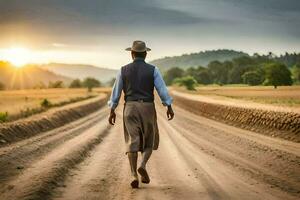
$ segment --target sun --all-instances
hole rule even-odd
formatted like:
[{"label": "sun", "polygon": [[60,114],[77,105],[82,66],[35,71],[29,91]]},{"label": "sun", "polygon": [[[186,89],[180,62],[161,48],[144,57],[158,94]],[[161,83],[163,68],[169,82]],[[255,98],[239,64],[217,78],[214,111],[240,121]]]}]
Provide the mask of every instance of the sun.
[{"label": "sun", "polygon": [[21,47],[12,47],[9,49],[7,49],[6,54],[6,60],[13,64],[15,66],[19,68],[22,67],[27,64],[30,60],[30,52],[27,48]]}]

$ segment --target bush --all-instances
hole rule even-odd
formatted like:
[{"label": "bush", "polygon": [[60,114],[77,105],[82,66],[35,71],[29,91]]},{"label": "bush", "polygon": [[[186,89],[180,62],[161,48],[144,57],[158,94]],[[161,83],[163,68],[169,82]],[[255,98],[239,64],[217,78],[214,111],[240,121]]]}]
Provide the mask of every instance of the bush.
[{"label": "bush", "polygon": [[43,99],[40,105],[42,106],[40,107],[47,108],[51,107],[51,104],[52,106],[51,102],[46,98],[44,99]]},{"label": "bush", "polygon": [[265,73],[266,75],[264,85],[273,85],[276,90],[277,86],[284,85],[292,85],[292,81],[291,74],[290,70],[283,64],[277,63],[272,63],[274,64],[269,64],[265,66]]},{"label": "bush", "polygon": [[164,77],[163,77],[166,84],[167,85],[171,85],[174,80],[174,79],[183,77],[184,73],[184,70],[178,67],[174,67],[165,72]]},{"label": "bush", "polygon": [[92,90],[92,88],[96,87],[100,87],[101,86],[101,82],[100,81],[96,79],[91,77],[86,77],[88,78],[84,79],[83,84],[84,87],[87,87],[89,92],[93,91]]},{"label": "bush", "polygon": [[197,86],[197,81],[191,76],[186,76],[181,78],[177,78],[173,81],[176,85],[177,84],[181,86],[185,86],[187,88],[185,89],[191,90],[195,90],[196,84]]},{"label": "bush", "polygon": [[71,83],[69,87],[72,88],[81,88],[82,86],[82,81],[81,83],[80,79],[74,79]]},{"label": "bush", "polygon": [[244,73],[242,76],[243,81],[244,83],[252,86],[257,85],[258,85],[262,84],[263,80],[264,77],[256,71],[251,71]]},{"label": "bush", "polygon": [[185,76],[190,76],[194,77],[197,82],[197,83],[206,85],[212,83],[211,76],[207,68],[200,66],[199,66],[196,68],[192,67],[188,68],[185,72]]},{"label": "bush", "polygon": [[8,120],[8,112],[0,112],[0,123],[5,122]]},{"label": "bush", "polygon": [[51,82],[50,80],[48,87],[49,88],[63,88],[64,86],[63,81],[59,81]]}]

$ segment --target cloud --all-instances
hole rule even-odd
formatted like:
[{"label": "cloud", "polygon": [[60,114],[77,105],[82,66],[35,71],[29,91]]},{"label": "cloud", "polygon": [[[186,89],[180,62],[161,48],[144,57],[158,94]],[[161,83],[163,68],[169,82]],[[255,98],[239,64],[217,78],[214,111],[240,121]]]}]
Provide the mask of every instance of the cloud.
[{"label": "cloud", "polygon": [[218,40],[218,45],[224,43],[240,43],[247,40],[276,40],[280,44],[280,39],[284,38],[285,42],[290,43],[294,42],[300,33],[300,0],[294,0],[207,0],[153,0],[149,1],[139,0],[71,0],[67,1],[57,0],[0,0],[0,45],[4,45],[8,40],[27,41],[31,44],[35,43],[40,48],[62,48],[69,49],[87,46],[105,46],[105,50],[112,45],[127,45],[127,42],[137,38],[142,38],[155,41],[160,44],[164,41],[185,46],[188,40],[196,48],[200,41],[208,41],[213,47]]},{"label": "cloud", "polygon": [[71,1],[49,0],[40,1],[36,0],[28,0],[24,1],[18,0],[13,0],[9,1],[0,1],[0,24],[4,26],[8,24],[26,25],[36,29],[36,31],[57,33],[61,34],[64,31],[72,35],[76,34],[101,33],[111,33],[110,29],[125,30],[129,30],[139,27],[144,30],[153,28],[161,28],[171,26],[177,26],[201,23],[217,23],[219,21],[203,17],[194,16],[187,12],[160,7],[156,4],[150,4],[149,1],[131,0],[114,1],[100,0],[87,0],[83,1],[75,0]]}]

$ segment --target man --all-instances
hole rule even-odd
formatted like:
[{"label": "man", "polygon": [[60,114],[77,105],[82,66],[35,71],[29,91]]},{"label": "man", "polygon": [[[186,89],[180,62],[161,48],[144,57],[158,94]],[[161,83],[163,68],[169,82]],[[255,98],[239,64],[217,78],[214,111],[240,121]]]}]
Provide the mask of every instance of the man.
[{"label": "man", "polygon": [[[131,169],[132,178],[131,183],[132,188],[138,188],[139,182],[137,172],[141,175],[141,181],[147,184],[151,181],[146,170],[146,165],[152,153],[152,150],[158,149],[159,137],[155,107],[154,102],[154,89],[155,87],[164,106],[167,106],[167,116],[170,121],[175,116],[171,106],[173,100],[169,95],[164,81],[158,68],[145,62],[146,55],[151,49],[147,48],[145,42],[141,41],[134,41],[132,47],[125,50],[131,51],[133,62],[127,65],[122,67],[117,76],[113,88],[110,100],[108,103],[111,109],[109,120],[110,125],[114,125],[116,118],[115,110],[119,102],[122,90],[123,90],[125,102],[123,113],[123,119],[124,133],[126,145],[126,152],[128,156]],[[142,161],[137,171],[137,169],[137,165],[138,151],[142,152]]]}]

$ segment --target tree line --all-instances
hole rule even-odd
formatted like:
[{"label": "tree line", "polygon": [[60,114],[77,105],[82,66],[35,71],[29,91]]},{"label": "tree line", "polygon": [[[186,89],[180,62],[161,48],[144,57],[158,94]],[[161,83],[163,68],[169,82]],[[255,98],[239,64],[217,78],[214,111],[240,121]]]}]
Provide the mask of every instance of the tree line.
[{"label": "tree line", "polygon": [[219,84],[217,85],[233,84],[264,85],[271,85],[275,87],[285,85],[300,84],[300,58],[299,54],[287,54],[286,56],[276,57],[271,53],[267,55],[254,54],[253,56],[244,56],[232,59],[231,61],[226,61],[222,62],[218,61],[212,61],[205,67],[201,66],[188,68],[185,70],[179,67],[174,67],[168,70],[164,74],[164,78],[167,84],[170,85],[175,83],[189,87],[190,89],[194,87],[190,85],[201,84],[205,85],[210,84]]},{"label": "tree line", "polygon": [[[88,77],[83,80],[78,79],[74,79],[67,87],[72,88],[86,88],[89,90],[87,91],[92,91],[92,88],[97,87],[101,87],[102,85],[102,83],[98,80],[94,78],[90,77]],[[41,82],[34,86],[35,89],[55,88],[64,88],[66,87],[63,81],[59,80],[55,81],[50,81],[47,86],[45,83]],[[6,85],[0,82],[0,90],[4,90]]]},{"label": "tree line", "polygon": [[[69,88],[88,88],[88,91],[92,91],[92,88],[97,87],[101,87],[102,85],[102,83],[98,80],[94,78],[90,77],[88,77],[83,80],[77,79],[72,80],[72,81],[69,86]],[[64,88],[64,82],[62,81],[55,81],[53,82],[49,82],[48,87],[49,88]],[[41,88],[46,88],[46,86],[41,86],[43,87],[38,87]]]}]

